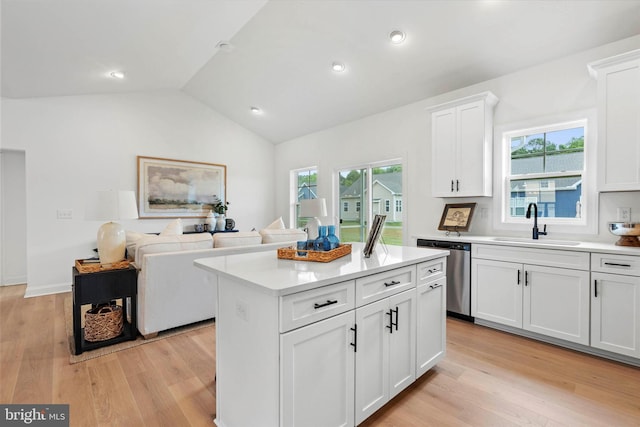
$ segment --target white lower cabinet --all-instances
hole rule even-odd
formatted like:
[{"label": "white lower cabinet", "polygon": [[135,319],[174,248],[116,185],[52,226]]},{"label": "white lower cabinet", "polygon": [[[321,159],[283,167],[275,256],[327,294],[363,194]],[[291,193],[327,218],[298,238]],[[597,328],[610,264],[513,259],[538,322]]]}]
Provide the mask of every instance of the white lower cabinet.
[{"label": "white lower cabinet", "polygon": [[640,358],[640,257],[621,256],[593,253],[592,257],[591,320],[591,346],[600,349],[631,357]]},{"label": "white lower cabinet", "polygon": [[359,424],[379,409],[392,398],[414,381],[416,377],[415,351],[416,347],[416,297],[415,288],[358,308],[355,312],[358,336],[357,349],[355,356],[356,375],[355,392],[356,407],[355,422]]},{"label": "white lower cabinet", "polygon": [[[472,292],[473,296],[472,316],[489,321],[585,345],[589,345],[589,271],[524,263],[472,258]],[[503,259],[518,259],[518,251],[514,248],[504,247]],[[546,256],[552,259],[554,251],[539,250],[543,260]],[[521,255],[529,256],[535,252],[528,250]],[[493,252],[500,258],[500,250],[493,248]],[[588,267],[588,254],[583,254],[586,258]],[[530,261],[536,261],[536,257],[531,257]]]},{"label": "white lower cabinet", "polygon": [[416,302],[417,307],[416,338],[416,377],[420,377],[430,369],[445,356],[446,348],[446,316],[442,313],[446,313],[446,277],[442,275],[437,279],[418,286]]},{"label": "white lower cabinet", "polygon": [[351,311],[281,335],[282,426],[323,426],[332,427],[353,425],[354,415],[354,356],[355,334],[354,330],[355,313]]}]

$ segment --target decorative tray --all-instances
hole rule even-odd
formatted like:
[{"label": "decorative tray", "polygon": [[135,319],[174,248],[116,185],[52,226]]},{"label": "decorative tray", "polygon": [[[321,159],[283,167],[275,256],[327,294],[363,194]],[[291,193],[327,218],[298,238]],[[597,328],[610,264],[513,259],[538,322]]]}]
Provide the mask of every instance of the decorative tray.
[{"label": "decorative tray", "polygon": [[277,255],[279,259],[285,259],[301,261],[324,262],[326,263],[347,255],[351,253],[352,249],[351,244],[342,244],[338,247],[329,251],[319,251],[290,248],[279,248],[277,251]]},{"label": "decorative tray", "polygon": [[80,259],[75,261],[75,266],[79,273],[92,273],[111,270],[118,269],[124,269],[128,268],[130,264],[129,260],[124,260],[113,263],[109,265],[101,265],[100,263],[93,260],[88,260]]}]

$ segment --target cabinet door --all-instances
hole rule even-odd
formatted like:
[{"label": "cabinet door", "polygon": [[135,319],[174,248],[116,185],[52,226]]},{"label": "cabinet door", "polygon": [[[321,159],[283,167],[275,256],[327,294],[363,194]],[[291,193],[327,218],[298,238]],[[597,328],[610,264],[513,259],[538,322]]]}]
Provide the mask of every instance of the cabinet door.
[{"label": "cabinet door", "polygon": [[476,101],[457,107],[456,112],[457,147],[456,151],[457,159],[456,167],[455,188],[457,197],[474,196],[491,196],[485,192],[485,185],[491,180],[490,173],[485,177],[485,168],[490,171],[490,166],[486,164],[490,160],[490,151],[486,152],[489,145],[485,140],[485,106],[484,101]]},{"label": "cabinet door", "polygon": [[393,296],[389,298],[389,308],[393,317],[393,323],[388,335],[389,341],[389,398],[392,398],[409,385],[414,382],[416,375],[416,297],[415,288]]},{"label": "cabinet door", "polygon": [[638,124],[640,117],[640,59],[635,60],[614,65],[599,71],[598,76],[598,130],[599,136],[598,143],[599,149],[598,163],[599,191],[615,191],[640,190],[640,128]]},{"label": "cabinet door", "polygon": [[281,426],[351,426],[354,422],[354,352],[355,335],[353,330],[355,321],[354,311],[345,313],[281,335],[281,403],[282,413]]},{"label": "cabinet door", "polygon": [[592,277],[591,302],[591,346],[605,350],[633,357],[640,357],[640,277],[618,275],[593,272]]},{"label": "cabinet door", "polygon": [[416,377],[419,377],[429,370],[440,360],[444,357],[446,346],[446,278],[445,276],[417,288],[417,333],[416,352],[417,356],[416,371]]},{"label": "cabinet door", "polygon": [[358,327],[358,348],[355,356],[356,362],[356,381],[355,385],[356,407],[355,421],[357,425],[384,405],[389,399],[389,333],[393,318],[393,314],[389,309],[389,300],[387,298],[356,309],[356,323]]},{"label": "cabinet door", "polygon": [[434,197],[451,197],[456,196],[455,188],[456,166],[456,108],[449,108],[444,110],[434,112],[431,116],[432,124],[432,192]]},{"label": "cabinet door", "polygon": [[530,331],[565,340],[585,345],[589,345],[589,272],[567,269],[529,265],[524,265],[525,273],[523,304],[523,328]]},{"label": "cabinet door", "polygon": [[480,259],[472,259],[472,316],[482,319],[518,328],[522,328],[522,295],[523,277],[522,264]]}]

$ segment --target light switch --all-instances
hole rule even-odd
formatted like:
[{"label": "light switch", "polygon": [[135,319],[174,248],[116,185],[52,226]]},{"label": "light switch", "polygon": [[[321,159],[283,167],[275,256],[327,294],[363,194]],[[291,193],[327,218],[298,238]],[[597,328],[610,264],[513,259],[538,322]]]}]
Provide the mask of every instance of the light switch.
[{"label": "light switch", "polygon": [[71,209],[58,209],[57,212],[57,219],[72,219],[73,215],[73,210]]}]

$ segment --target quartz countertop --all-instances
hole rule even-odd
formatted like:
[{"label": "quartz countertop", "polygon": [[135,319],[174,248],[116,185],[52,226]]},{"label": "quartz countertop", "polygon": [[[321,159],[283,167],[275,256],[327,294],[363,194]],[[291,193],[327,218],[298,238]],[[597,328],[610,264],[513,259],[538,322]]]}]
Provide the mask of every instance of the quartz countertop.
[{"label": "quartz countertop", "polygon": [[520,247],[577,251],[640,256],[640,247],[616,246],[614,240],[618,238],[612,235],[613,243],[591,242],[572,240],[554,239],[548,236],[542,236],[537,240],[533,240],[532,238],[503,236],[486,236],[462,235],[458,237],[452,233],[448,236],[444,233],[439,234],[417,235],[411,237],[414,239],[420,239],[470,243]]},{"label": "quartz countertop", "polygon": [[271,294],[281,296],[353,279],[442,257],[449,254],[448,250],[386,245],[386,249],[379,244],[370,258],[364,258],[362,251],[364,247],[364,243],[352,243],[352,253],[327,263],[278,259],[276,250],[198,259],[193,262],[195,266],[224,277],[228,277]]}]

